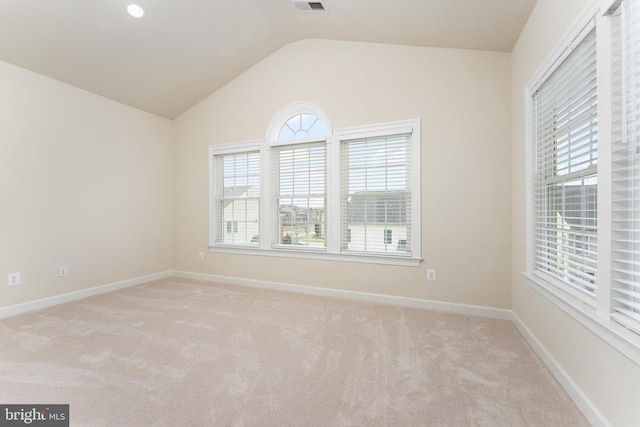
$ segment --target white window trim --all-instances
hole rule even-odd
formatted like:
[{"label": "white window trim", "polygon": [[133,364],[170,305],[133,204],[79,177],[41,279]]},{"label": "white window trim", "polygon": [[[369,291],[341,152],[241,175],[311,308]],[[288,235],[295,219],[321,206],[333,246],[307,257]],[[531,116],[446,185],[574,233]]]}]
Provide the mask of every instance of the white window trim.
[{"label": "white window trim", "polygon": [[[288,119],[297,114],[310,114],[320,118],[324,122],[328,137],[332,132],[332,128],[330,120],[327,114],[320,107],[313,103],[307,102],[294,102],[280,109],[274,116],[268,125],[265,140],[270,145],[278,145],[277,139],[278,133],[283,125],[287,122]],[[294,143],[299,142],[305,142],[300,140],[294,140]],[[283,143],[289,145],[291,140]],[[314,141],[318,139],[310,139]]]},{"label": "white window trim", "polygon": [[[272,148],[283,146],[320,142],[326,142],[326,156],[327,162],[325,191],[328,196],[330,173],[329,148],[331,140],[332,127],[329,118],[322,108],[311,102],[294,102],[283,107],[274,115],[269,124],[266,131],[262,166],[266,176],[270,177],[263,184],[261,198],[263,205],[261,212],[261,218],[260,249],[263,254],[272,252],[291,257],[291,253],[301,253],[307,257],[313,258],[326,252],[329,245],[329,236],[326,242],[327,248],[290,248],[286,245],[275,244],[272,240],[274,222],[272,216],[273,209],[272,202],[272,182],[271,178],[272,160]],[[317,117],[324,122],[326,131],[325,137],[299,139],[284,141],[277,140],[280,130],[291,117],[300,114],[309,114]],[[330,211],[329,206],[327,201],[327,211]]]},{"label": "white window trim", "polygon": [[[267,186],[270,192],[262,197],[266,202],[264,212],[267,217],[264,228],[264,234],[261,232],[261,241],[265,240],[265,246],[261,245],[262,249],[273,249],[277,251],[281,251],[285,250],[290,251],[311,252],[326,252],[327,248],[315,247],[297,247],[294,249],[289,245],[280,244],[273,242],[274,231],[273,227],[275,223],[272,216],[274,209],[272,205],[273,197],[273,193],[271,193],[273,180],[269,178]],[[300,145],[310,143],[326,143],[327,137],[323,138],[311,138],[299,139],[291,141],[285,141],[284,145],[280,141],[267,143],[268,147],[265,151],[265,156],[269,162],[269,176],[271,176],[273,165],[272,161],[273,148]],[[325,177],[328,181],[328,172],[326,168],[330,162],[325,162]],[[325,159],[328,159],[328,145],[325,148]],[[328,185],[325,181],[325,195],[328,196]]]},{"label": "white window trim", "polygon": [[219,145],[209,147],[209,249],[213,246],[228,247],[245,247],[240,245],[231,245],[228,243],[216,243],[216,224],[218,219],[215,215],[214,201],[215,193],[215,189],[212,184],[216,173],[214,156],[229,154],[236,154],[244,152],[248,152],[261,151],[264,141],[258,140],[244,142]]},{"label": "white window trim", "polygon": [[[611,188],[610,170],[611,128],[610,119],[601,119],[611,117],[611,91],[604,88],[610,88],[611,77],[610,44],[610,21],[607,15],[609,11],[617,2],[616,0],[593,0],[584,10],[558,45],[538,69],[526,86],[524,92],[526,137],[525,144],[526,206],[526,270],[523,274],[531,287],[600,338],[638,364],[640,364],[640,336],[610,319],[610,235],[611,213],[609,208]],[[573,49],[574,43],[579,42],[590,29],[590,23],[595,20],[596,29],[596,49],[598,72],[599,159],[598,164],[598,244],[600,248],[598,254],[598,281],[607,285],[598,287],[598,295],[596,299],[586,294],[558,284],[544,276],[535,273],[533,266],[533,225],[534,219],[533,196],[533,174],[535,158],[533,135],[533,115],[531,99],[536,90]]]},{"label": "white window trim", "polygon": [[[340,144],[344,141],[356,139],[380,137],[411,133],[411,158],[419,160],[411,163],[411,193],[420,197],[412,197],[411,214],[412,235],[411,244],[411,255],[408,259],[421,259],[421,174],[420,162],[421,150],[420,119],[408,120],[353,127],[336,130],[333,137],[335,142],[332,152],[335,160],[331,163],[337,167],[340,156]],[[340,195],[341,188],[340,177],[340,170],[332,172],[332,194]],[[331,241],[337,245],[336,251],[340,250],[341,238],[339,229],[334,231]],[[332,211],[340,212],[340,202],[339,197],[334,202],[338,204]],[[393,258],[399,258],[402,256],[394,255]],[[337,218],[339,224],[340,218]]]},{"label": "white window trim", "polygon": [[420,159],[421,144],[420,119],[414,119],[337,129],[330,134],[331,126],[327,116],[319,107],[309,103],[293,103],[280,110],[270,124],[264,140],[209,146],[210,166],[209,180],[210,184],[210,230],[209,251],[215,253],[226,253],[244,255],[311,259],[418,267],[422,261],[421,250],[421,184],[420,161],[412,161],[412,192],[419,197],[412,197],[412,233],[416,237],[412,239],[411,255],[390,255],[352,252],[346,253],[341,251],[340,227],[329,227],[325,248],[290,248],[280,245],[272,248],[271,239],[272,224],[271,217],[271,180],[267,178],[261,182],[260,247],[250,247],[242,245],[233,245],[215,242],[215,221],[212,203],[214,170],[212,164],[214,155],[260,150],[261,154],[261,176],[270,178],[271,160],[271,147],[283,145],[274,141],[276,133],[286,120],[287,116],[308,112],[324,119],[328,134],[326,139],[316,138],[287,141],[286,145],[311,142],[325,141],[327,145],[327,224],[340,224],[340,179],[339,175],[340,141],[364,137],[379,136],[387,136],[402,133],[412,133],[411,142],[411,155],[413,159]]}]

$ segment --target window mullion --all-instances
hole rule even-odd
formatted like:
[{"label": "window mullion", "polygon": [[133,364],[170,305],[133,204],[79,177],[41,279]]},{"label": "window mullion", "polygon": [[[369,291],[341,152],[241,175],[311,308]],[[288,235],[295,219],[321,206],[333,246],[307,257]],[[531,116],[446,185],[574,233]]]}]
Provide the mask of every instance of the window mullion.
[{"label": "window mullion", "polygon": [[340,156],[339,143],[336,143],[334,137],[328,137],[327,142],[327,189],[326,193],[327,205],[327,229],[326,242],[327,252],[332,253],[340,253],[341,224],[340,209],[340,202],[341,194],[340,187],[341,183],[340,178]]},{"label": "window mullion", "polygon": [[[210,251],[225,253],[341,260],[355,262],[418,266],[420,257],[420,126],[419,119],[350,128],[331,132],[324,114],[295,113],[291,105],[275,116],[263,141],[217,145],[210,146]],[[354,140],[372,141],[375,145],[355,154],[358,159],[367,151],[367,164],[357,165],[353,170],[365,177],[364,181],[356,185],[372,229],[366,229],[365,250],[344,251],[348,235],[343,187],[349,176],[343,176],[341,143]],[[290,240],[282,237],[280,232],[292,235]],[[280,230],[279,220],[288,223]]]},{"label": "window mullion", "polygon": [[608,320],[611,312],[611,280],[612,216],[611,206],[612,200],[612,166],[611,162],[612,136],[612,52],[611,17],[599,15],[596,24],[598,30],[596,34],[596,61],[598,65],[598,185],[597,193],[598,201],[597,213],[598,221],[597,239],[598,243],[597,267],[599,288],[596,297],[596,315],[604,320]]},{"label": "window mullion", "polygon": [[271,220],[272,204],[272,189],[273,185],[271,177],[274,176],[272,169],[273,166],[272,161],[273,150],[265,145],[264,144],[261,151],[262,155],[261,157],[262,176],[263,184],[261,188],[261,200],[260,221],[261,225],[260,232],[260,249],[270,249],[272,244],[273,228],[273,224]]}]

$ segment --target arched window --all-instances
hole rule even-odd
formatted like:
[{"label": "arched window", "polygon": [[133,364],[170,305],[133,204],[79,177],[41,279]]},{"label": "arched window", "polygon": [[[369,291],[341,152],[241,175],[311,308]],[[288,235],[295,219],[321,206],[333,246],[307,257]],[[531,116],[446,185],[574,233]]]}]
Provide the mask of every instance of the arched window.
[{"label": "arched window", "polygon": [[324,122],[317,116],[306,113],[302,113],[294,116],[287,120],[281,127],[277,137],[277,141],[284,141],[326,137],[326,128]]},{"label": "arched window", "polygon": [[294,246],[298,249],[326,248],[327,208],[326,181],[327,148],[326,146],[328,121],[323,111],[317,106],[307,103],[296,103],[283,108],[272,120],[268,137],[271,146],[272,192],[274,225],[272,240],[273,246]]},{"label": "arched window", "polygon": [[333,129],[327,115],[320,107],[312,103],[296,102],[281,108],[270,121],[263,139],[256,141],[210,146],[211,160],[211,250],[245,254],[266,254],[279,256],[418,266],[421,260],[420,249],[420,119],[415,119],[338,129]]},{"label": "arched window", "polygon": [[328,117],[324,110],[315,104],[307,102],[297,102],[288,105],[279,110],[274,116],[270,122],[267,131],[266,140],[268,145],[278,145],[283,143],[296,142],[303,142],[312,140],[319,141],[326,141],[333,131]]}]

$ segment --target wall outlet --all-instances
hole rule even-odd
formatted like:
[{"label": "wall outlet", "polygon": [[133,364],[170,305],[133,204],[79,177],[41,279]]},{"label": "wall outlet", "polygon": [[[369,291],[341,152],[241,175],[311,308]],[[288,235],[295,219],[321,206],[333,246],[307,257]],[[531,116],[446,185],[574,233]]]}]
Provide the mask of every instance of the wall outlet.
[{"label": "wall outlet", "polygon": [[67,266],[59,266],[58,273],[58,277],[67,277],[69,273],[68,268]]},{"label": "wall outlet", "polygon": [[10,273],[12,274],[8,274],[8,285],[16,285],[20,284],[21,280],[20,273]]},{"label": "wall outlet", "polygon": [[434,269],[428,269],[427,272],[427,280],[436,280],[436,270]]},{"label": "wall outlet", "polygon": [[198,257],[199,261],[204,261],[204,254],[203,252],[199,252]]}]

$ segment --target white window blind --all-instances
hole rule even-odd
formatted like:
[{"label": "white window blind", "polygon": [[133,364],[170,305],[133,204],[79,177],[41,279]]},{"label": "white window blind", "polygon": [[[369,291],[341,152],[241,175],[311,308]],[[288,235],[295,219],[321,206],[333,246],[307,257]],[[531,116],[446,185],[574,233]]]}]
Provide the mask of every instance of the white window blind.
[{"label": "white window blind", "polygon": [[640,0],[625,0],[612,16],[613,38],[613,98],[612,180],[612,316],[615,320],[640,333]]},{"label": "white window blind", "polygon": [[597,164],[598,150],[596,60],[595,29],[592,29],[540,86],[533,96],[535,156],[534,196],[534,272],[560,281],[565,285],[596,295],[597,240]]},{"label": "white window blind", "polygon": [[315,143],[304,143],[274,147],[272,153],[273,166],[272,166],[274,221],[274,245],[295,245],[296,249],[313,248],[324,248],[326,244],[326,145],[324,141]]},{"label": "white window blind", "polygon": [[341,145],[341,205],[342,219],[341,246],[343,251],[350,251],[391,254],[396,255],[411,255],[411,208],[412,204],[411,173],[411,133],[384,137],[376,137],[343,141]]},{"label": "white window blind", "polygon": [[257,246],[259,242],[260,226],[259,222],[260,214],[260,153],[256,151],[239,153],[214,155],[214,180],[216,184],[213,201],[215,224],[215,242],[236,245],[248,245]]},{"label": "white window blind", "polygon": [[[210,210],[209,249],[213,252],[237,254],[410,266],[417,266],[421,263],[420,154],[420,119],[414,119],[365,125],[333,130],[328,117],[318,106],[310,103],[293,103],[282,108],[271,120],[264,140],[213,145],[209,146]],[[350,164],[343,169],[343,156]]]}]

